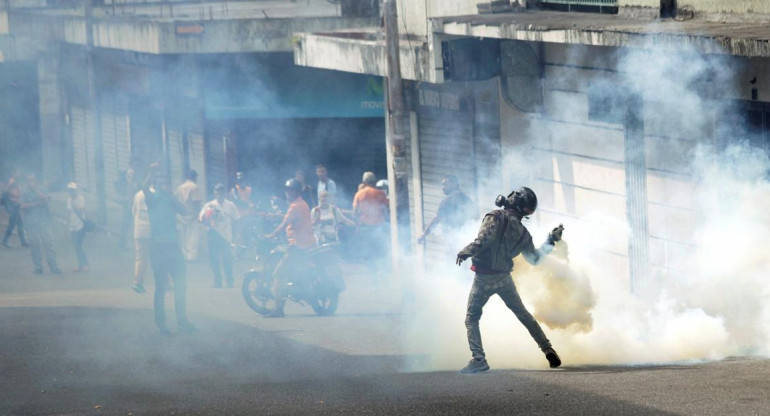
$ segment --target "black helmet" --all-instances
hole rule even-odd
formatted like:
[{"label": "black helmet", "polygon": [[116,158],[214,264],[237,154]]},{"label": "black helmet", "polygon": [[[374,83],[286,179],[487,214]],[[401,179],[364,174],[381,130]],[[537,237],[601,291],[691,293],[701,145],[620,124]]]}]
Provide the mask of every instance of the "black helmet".
[{"label": "black helmet", "polygon": [[292,178],[292,179],[287,180],[284,185],[286,190],[292,190],[298,193],[301,193],[302,189],[302,184],[298,181],[297,180]]},{"label": "black helmet", "polygon": [[523,216],[528,216],[533,214],[537,208],[538,204],[536,194],[529,187],[522,187],[513,191],[505,198],[501,195],[497,197],[495,204],[500,207],[511,210],[518,213]]}]

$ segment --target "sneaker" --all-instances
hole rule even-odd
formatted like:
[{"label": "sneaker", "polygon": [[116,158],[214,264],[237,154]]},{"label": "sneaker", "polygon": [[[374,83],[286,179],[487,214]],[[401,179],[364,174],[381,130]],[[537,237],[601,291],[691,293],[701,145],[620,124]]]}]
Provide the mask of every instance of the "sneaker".
[{"label": "sneaker", "polygon": [[139,294],[147,293],[146,292],[146,291],[142,284],[134,284],[132,287],[133,291],[134,291]]},{"label": "sneaker", "polygon": [[164,325],[162,326],[158,326],[159,333],[162,335],[171,335],[171,331]]},{"label": "sneaker", "polygon": [[[24,242],[20,244],[22,245],[20,246],[25,247],[29,247],[29,244],[25,242]],[[7,245],[6,246],[7,248]]]},{"label": "sneaker", "polygon": [[550,347],[544,350],[545,356],[548,361],[551,368],[556,368],[560,366],[561,362],[560,358],[556,352],[553,348]]},{"label": "sneaker", "polygon": [[285,315],[283,309],[274,309],[263,316],[266,318],[278,318],[285,317]]},{"label": "sneaker", "polygon": [[43,270],[41,269],[35,269],[33,272],[33,274],[38,275],[43,274]]},{"label": "sneaker", "polygon": [[489,370],[490,367],[485,359],[477,360],[479,359],[473,359],[469,361],[467,366],[459,371],[463,374],[471,374]]},{"label": "sneaker", "polygon": [[63,272],[59,269],[58,268],[51,270],[51,273],[55,275],[61,275],[62,273]]},{"label": "sneaker", "polygon": [[90,270],[91,269],[87,266],[83,266],[85,267],[81,267],[73,268],[72,271],[77,273],[78,272],[86,272]]},{"label": "sneaker", "polygon": [[11,248],[11,246],[5,242],[1,242],[3,243],[0,243],[1,246],[2,244],[2,246],[7,248]]}]

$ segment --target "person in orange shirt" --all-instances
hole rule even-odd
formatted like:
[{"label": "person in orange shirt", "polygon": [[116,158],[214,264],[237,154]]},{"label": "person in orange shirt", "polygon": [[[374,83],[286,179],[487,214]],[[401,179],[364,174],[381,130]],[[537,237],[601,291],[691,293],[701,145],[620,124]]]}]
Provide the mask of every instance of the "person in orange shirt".
[{"label": "person in orange shirt", "polygon": [[364,172],[363,177],[363,185],[354,196],[353,207],[353,217],[359,227],[360,251],[361,257],[373,275],[374,282],[377,283],[377,275],[381,269],[380,264],[385,256],[387,240],[386,218],[388,214],[388,199],[384,191],[376,187],[376,175],[372,172]]},{"label": "person in orange shirt", "polygon": [[289,245],[283,257],[279,262],[273,273],[273,285],[272,290],[275,301],[275,309],[266,315],[266,317],[284,317],[284,312],[286,283],[291,275],[297,273],[305,260],[307,250],[315,246],[316,242],[313,230],[309,206],[303,199],[301,195],[303,185],[295,179],[290,179],[285,184],[285,195],[290,204],[282,221],[272,233],[265,236],[272,239],[280,232],[285,229]]}]

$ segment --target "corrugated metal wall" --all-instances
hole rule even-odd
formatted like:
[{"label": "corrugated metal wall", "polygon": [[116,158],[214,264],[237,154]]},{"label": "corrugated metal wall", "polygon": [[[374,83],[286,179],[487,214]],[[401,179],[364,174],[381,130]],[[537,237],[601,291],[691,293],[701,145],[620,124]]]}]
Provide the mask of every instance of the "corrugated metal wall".
[{"label": "corrugated metal wall", "polygon": [[[214,128],[212,131],[207,132],[207,138],[205,141],[207,176],[209,186],[213,186],[218,183],[228,184],[227,177],[227,163],[226,146],[225,129]],[[208,194],[211,190],[206,189]]]},{"label": "corrugated metal wall", "polygon": [[[423,220],[426,225],[435,217],[440,203],[445,196],[441,188],[441,180],[443,176],[451,174],[456,176],[466,192],[475,193],[475,171],[471,156],[473,152],[473,125],[470,114],[445,111],[420,111],[419,128],[420,161],[422,168],[422,194]],[[429,263],[434,261],[443,263],[447,261],[446,242],[439,238],[440,234],[433,233],[426,239],[426,259]]]},{"label": "corrugated metal wall", "polygon": [[182,182],[187,170],[192,169],[196,170],[198,174],[198,184],[201,189],[208,190],[206,177],[207,177],[204,148],[202,110],[197,106],[196,101],[182,103],[173,111],[169,111],[166,115],[165,128],[168,153],[169,171],[172,184],[176,185]]},{"label": "corrugated metal wall", "polygon": [[127,169],[131,153],[128,106],[127,97],[115,94],[108,93],[103,95],[101,99],[102,107],[102,135],[104,154],[105,179],[106,195],[108,203],[118,203],[118,196],[114,185],[121,173]]},{"label": "corrugated metal wall", "polygon": [[69,113],[70,131],[73,143],[73,161],[74,179],[86,192],[96,193],[96,189],[95,146],[95,124],[92,110],[78,106],[72,106]]},{"label": "corrugated metal wall", "polygon": [[[423,86],[419,94],[419,104],[416,125],[412,127],[412,136],[408,145],[407,157],[412,167],[412,179],[409,183],[410,221],[414,236],[419,236],[430,221],[436,216],[440,203],[445,197],[441,187],[441,179],[447,175],[456,175],[461,187],[478,208],[480,198],[493,199],[495,194],[489,196],[489,187],[499,187],[500,134],[497,105],[498,93],[498,81],[494,79],[486,82],[471,82],[462,84]],[[427,237],[423,253],[426,264],[451,264],[457,251],[467,242],[463,241],[450,241],[438,229]],[[495,177],[490,177],[490,172],[496,172]]]}]

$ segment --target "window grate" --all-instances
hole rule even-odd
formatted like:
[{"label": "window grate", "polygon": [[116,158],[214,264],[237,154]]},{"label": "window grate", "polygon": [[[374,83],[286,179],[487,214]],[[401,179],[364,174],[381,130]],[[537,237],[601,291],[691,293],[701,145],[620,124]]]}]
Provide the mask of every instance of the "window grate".
[{"label": "window grate", "polygon": [[539,0],[545,4],[561,4],[565,5],[588,6],[595,6],[618,7],[619,0]]}]

